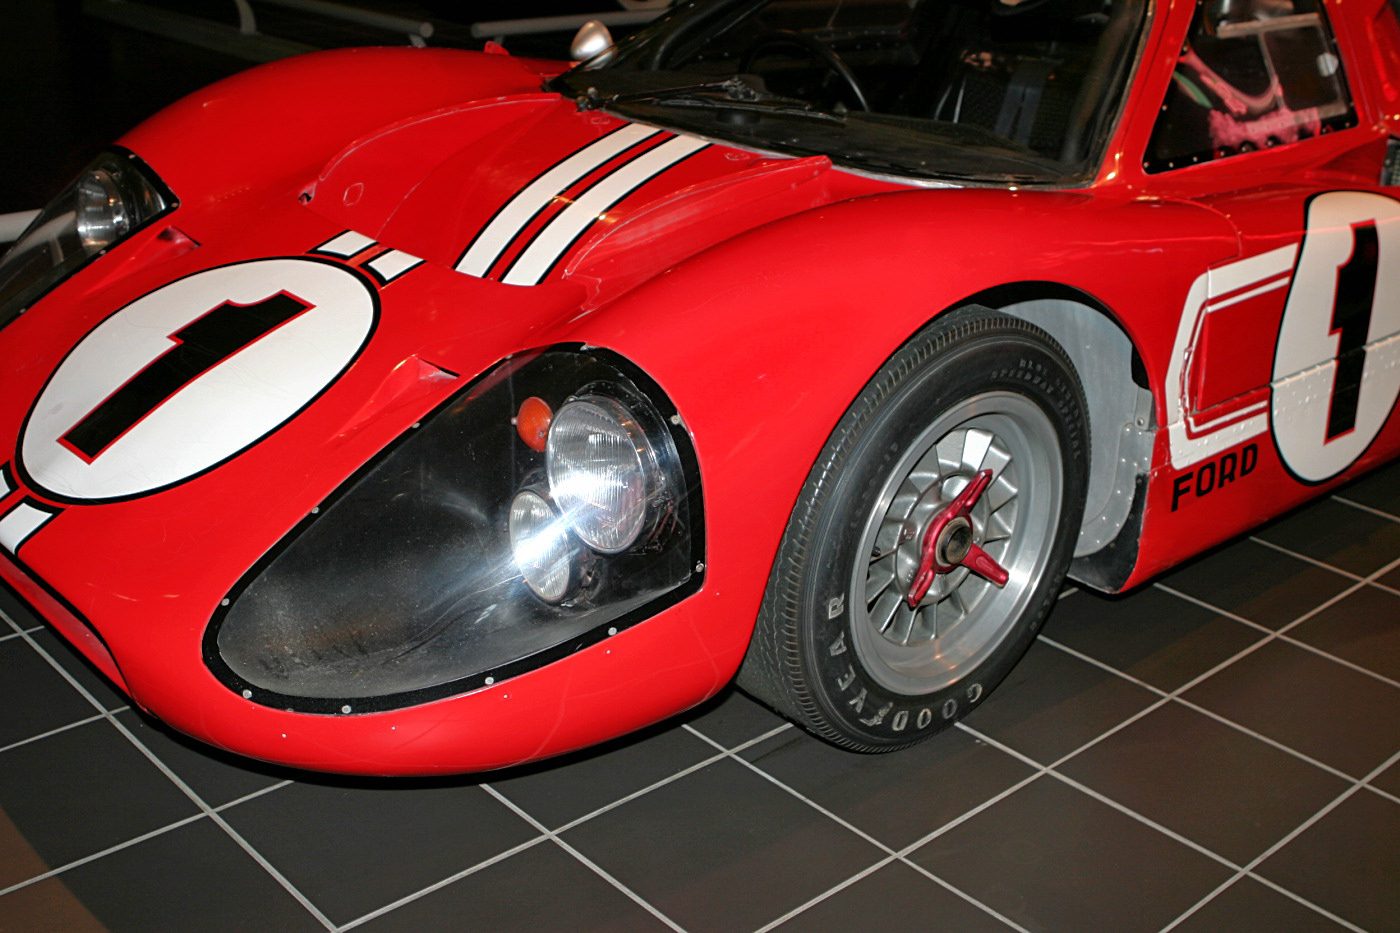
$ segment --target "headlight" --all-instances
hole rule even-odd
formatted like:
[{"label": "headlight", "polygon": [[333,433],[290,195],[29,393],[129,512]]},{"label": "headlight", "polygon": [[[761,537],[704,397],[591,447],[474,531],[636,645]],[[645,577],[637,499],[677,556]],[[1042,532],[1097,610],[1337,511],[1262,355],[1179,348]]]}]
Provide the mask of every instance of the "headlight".
[{"label": "headlight", "polygon": [[79,177],[41,212],[0,263],[0,328],[11,321],[61,281],[85,266],[88,262],[175,206],[175,199],[132,154],[112,152],[101,155],[88,166]]},{"label": "headlight", "polygon": [[577,543],[573,540],[566,523],[546,497],[536,490],[526,489],[518,493],[512,501],[508,521],[508,530],[512,555],[524,581],[535,594],[549,604],[559,603],[571,592],[580,573]]},{"label": "headlight", "polygon": [[249,699],[283,709],[335,713],[389,709],[476,689],[561,658],[645,620],[699,588],[704,561],[698,469],[689,438],[661,390],[629,363],[602,350],[554,349],[507,361],[450,400],[329,499],[227,594],[227,606],[217,611],[204,639],[205,662],[223,682]]},{"label": "headlight", "polygon": [[625,550],[639,538],[647,517],[649,493],[662,483],[653,448],[636,416],[618,400],[599,395],[575,399],[565,404],[554,418],[548,436],[546,455],[550,491],[571,528],[587,546],[607,555]]}]

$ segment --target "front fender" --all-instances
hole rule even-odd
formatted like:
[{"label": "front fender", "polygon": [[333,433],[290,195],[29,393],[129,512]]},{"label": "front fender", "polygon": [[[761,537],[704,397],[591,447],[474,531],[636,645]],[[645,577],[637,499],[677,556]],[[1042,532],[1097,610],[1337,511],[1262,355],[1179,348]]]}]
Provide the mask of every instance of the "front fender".
[{"label": "front fender", "polygon": [[365,48],[318,52],[252,68],[185,97],[133,129],[119,142],[143,157],[188,207],[208,206],[246,193],[289,187],[294,192],[311,183],[322,166],[348,144],[388,123],[469,100],[537,90],[546,71],[540,63],[505,56],[453,50],[401,48]]},{"label": "front fender", "polygon": [[1012,192],[1001,190],[926,190],[873,196],[816,209],[741,235],[685,261],[614,302],[582,316],[565,337],[613,349],[641,366],[667,391],[694,437],[706,501],[710,560],[706,589],[727,605],[715,618],[715,645],[727,670],[738,669],[779,542],[805,478],[842,413],[884,362],[933,317],[993,288],[1020,281],[1052,282],[1086,293],[1117,312],[1122,326],[1142,352],[1159,399],[1174,329],[1190,284],[1208,264],[1235,251],[1234,231],[1202,209],[1169,202],[1108,199],[1085,193]]}]

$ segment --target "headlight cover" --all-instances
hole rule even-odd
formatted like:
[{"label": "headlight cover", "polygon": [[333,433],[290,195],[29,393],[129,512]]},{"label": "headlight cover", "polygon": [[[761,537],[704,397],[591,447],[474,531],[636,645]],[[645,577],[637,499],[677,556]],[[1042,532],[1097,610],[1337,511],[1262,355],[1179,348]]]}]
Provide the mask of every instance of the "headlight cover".
[{"label": "headlight cover", "polygon": [[100,155],[37,216],[21,237],[0,260],[0,328],[9,323],[58,284],[98,256],[176,206],[176,199],[134,154],[114,150]]},{"label": "headlight cover", "polygon": [[[704,565],[699,473],[690,440],[661,390],[632,365],[607,351],[557,348],[508,360],[449,401],[358,473],[235,585],[205,633],[205,663],[226,685],[257,703],[305,712],[344,714],[398,708],[490,685],[566,656],[646,619],[699,589]],[[630,545],[610,554],[591,548],[574,532],[547,481],[544,453],[523,440],[512,419],[531,396],[561,413],[572,399],[609,399],[633,414],[655,452],[656,471],[647,490],[646,517]]]}]

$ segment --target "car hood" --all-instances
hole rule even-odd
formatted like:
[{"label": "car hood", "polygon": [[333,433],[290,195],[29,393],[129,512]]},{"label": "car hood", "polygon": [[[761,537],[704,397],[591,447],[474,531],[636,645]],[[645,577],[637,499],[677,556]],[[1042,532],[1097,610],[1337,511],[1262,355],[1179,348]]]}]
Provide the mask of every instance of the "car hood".
[{"label": "car hood", "polygon": [[340,486],[496,363],[524,350],[571,340],[607,345],[617,336],[587,324],[590,310],[720,241],[783,217],[891,186],[832,169],[825,158],[790,159],[749,152],[591,112],[553,95],[526,94],[434,110],[365,134],[308,176],[287,175],[222,193],[186,189],[180,208],[79,272],[0,332],[0,557],[33,583],[32,599],[55,601],[52,615],[92,627],[68,635],[103,644],[89,654],[141,698],[143,684],[161,681],[170,655],[146,650],[157,630],[199,671],[200,634],[228,589]]},{"label": "car hood", "polygon": [[556,94],[540,93],[480,101],[409,118],[355,141],[325,166],[311,191],[310,207],[328,218],[469,276],[526,288],[564,280],[584,285],[595,299],[605,300],[714,243],[786,215],[892,186],[834,170],[826,157],[792,158],[759,153],[577,107]]}]

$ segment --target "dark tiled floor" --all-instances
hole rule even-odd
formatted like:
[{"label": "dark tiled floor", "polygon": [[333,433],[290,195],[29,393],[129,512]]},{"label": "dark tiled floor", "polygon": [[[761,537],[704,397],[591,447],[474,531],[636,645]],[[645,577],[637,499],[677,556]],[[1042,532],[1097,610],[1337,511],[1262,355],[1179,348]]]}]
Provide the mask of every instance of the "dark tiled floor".
[{"label": "dark tiled floor", "polygon": [[[147,722],[52,634],[0,591],[0,931],[116,929],[470,929],[501,930],[796,929],[1317,930],[1400,929],[1400,565],[1400,465],[1394,465],[1126,596],[1111,599],[1076,591],[1061,601],[1025,662],[964,726],[897,755],[862,757],[828,748],[734,691],[672,722],[596,750],[501,774],[426,782],[340,780],[273,768],[220,754]],[[26,27],[0,35],[5,83],[43,88],[0,113],[27,160],[0,185],[0,211],[34,207],[97,146],[160,103],[242,64],[176,50],[145,36],[108,43],[75,17],[77,2],[23,5]],[[40,166],[32,153],[79,141]],[[181,61],[176,72],[155,63],[167,54]],[[125,78],[104,79],[125,61]]]},{"label": "dark tiled floor", "polygon": [[[831,749],[734,691],[666,724],[593,750],[500,774],[428,781],[354,781],[287,771],[219,754],[142,718],[29,614],[0,595],[0,930],[178,929],[301,928],[595,930],[917,929],[1194,930],[1379,930],[1400,928],[1400,610],[1400,595],[1379,582],[1400,558],[1400,539],[1351,501],[1379,509],[1400,479],[1400,463],[1172,573],[1159,584],[1118,599],[1072,591],[1060,601],[1027,659],[963,726],[899,754],[865,757]],[[1304,556],[1292,536],[1311,520],[1345,521],[1353,513],[1368,542],[1363,552],[1331,542]]]}]

